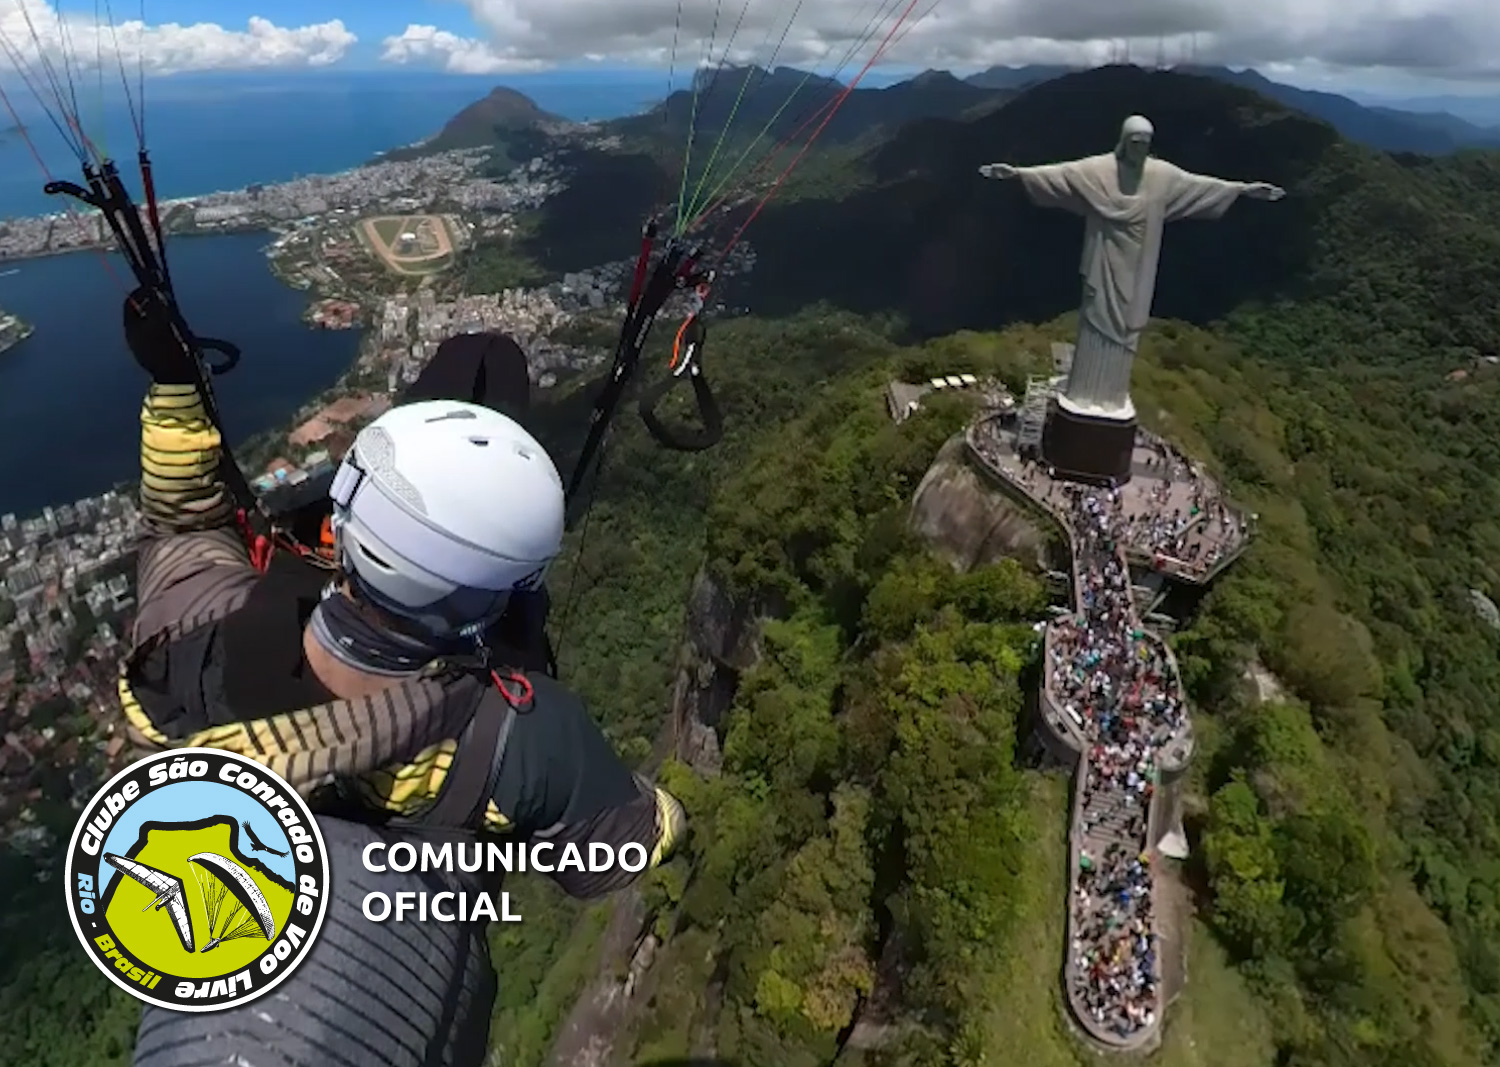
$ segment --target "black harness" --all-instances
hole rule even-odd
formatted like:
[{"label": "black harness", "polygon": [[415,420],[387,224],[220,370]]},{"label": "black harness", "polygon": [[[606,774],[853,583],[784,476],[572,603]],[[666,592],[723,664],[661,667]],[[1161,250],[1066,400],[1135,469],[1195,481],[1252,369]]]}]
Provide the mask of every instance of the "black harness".
[{"label": "black harness", "polygon": [[[547,597],[545,589],[532,593],[514,593],[511,607],[485,636],[491,662],[487,664],[470,655],[443,660],[451,675],[446,684],[463,685],[466,676],[478,682],[466,725],[458,737],[454,757],[435,802],[415,816],[388,815],[336,793],[319,799],[319,810],[361,822],[416,829],[479,830],[497,782],[509,738],[518,715],[541,713],[564,695],[554,677],[551,648],[545,632]],[[224,678],[228,695],[247,692],[245,685],[233,685],[236,679],[255,678],[262,687],[267,684],[253,634],[268,629],[294,631],[300,646],[301,626],[293,626],[291,603],[315,604],[330,573],[313,561],[287,553],[277,553],[242,609],[226,618]],[[253,717],[292,709],[258,708]]]}]

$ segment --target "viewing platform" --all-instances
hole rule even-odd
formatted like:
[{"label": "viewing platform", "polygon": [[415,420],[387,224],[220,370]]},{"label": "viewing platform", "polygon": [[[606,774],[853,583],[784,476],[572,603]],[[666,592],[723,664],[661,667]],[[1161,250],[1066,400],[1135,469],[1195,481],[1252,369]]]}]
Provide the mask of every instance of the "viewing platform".
[{"label": "viewing platform", "polygon": [[[1070,545],[1071,610],[1046,625],[1036,738],[1054,759],[1075,771],[1070,823],[1070,868],[1063,980],[1069,1011],[1086,1037],[1102,1049],[1145,1052],[1159,1043],[1163,1011],[1181,985],[1180,944],[1164,945],[1156,898],[1160,856],[1184,858],[1188,851],[1181,824],[1181,783],[1194,753],[1194,739],[1177,663],[1165,641],[1142,624],[1142,599],[1159,599],[1165,583],[1205,586],[1244,552],[1254,522],[1229,504],[1211,478],[1156,437],[1138,432],[1132,480],[1115,491],[1056,480],[1028,446],[1055,380],[1034,380],[1020,409],[989,413],[970,426],[965,438],[970,457],[1000,488],[1056,522]],[[1103,539],[1078,527],[1077,515],[1102,515],[1114,493],[1119,507],[1109,518],[1120,537]],[[1113,660],[1101,664],[1099,648],[1112,649]]]},{"label": "viewing platform", "polygon": [[[1157,573],[1178,583],[1206,587],[1241,555],[1254,531],[1257,516],[1232,507],[1210,474],[1156,435],[1138,427],[1130,480],[1122,487],[1128,510],[1150,520],[1137,523],[1123,547],[1131,567]],[[1002,478],[1059,521],[1052,477],[1040,459],[1043,422],[1066,373],[1065,353],[1053,352],[1060,374],[1050,378],[1032,377],[1018,410],[993,412],[971,426],[970,445],[982,444],[988,461]]]}]

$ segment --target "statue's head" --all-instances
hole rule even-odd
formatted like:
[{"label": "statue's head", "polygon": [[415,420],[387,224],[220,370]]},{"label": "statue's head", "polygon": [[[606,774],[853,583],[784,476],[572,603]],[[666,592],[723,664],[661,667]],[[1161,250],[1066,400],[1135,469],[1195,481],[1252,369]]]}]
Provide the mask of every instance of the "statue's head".
[{"label": "statue's head", "polygon": [[1151,145],[1154,128],[1149,120],[1139,115],[1132,115],[1125,119],[1122,125],[1120,137],[1115,150],[1118,157],[1135,166],[1141,166],[1150,154]]}]

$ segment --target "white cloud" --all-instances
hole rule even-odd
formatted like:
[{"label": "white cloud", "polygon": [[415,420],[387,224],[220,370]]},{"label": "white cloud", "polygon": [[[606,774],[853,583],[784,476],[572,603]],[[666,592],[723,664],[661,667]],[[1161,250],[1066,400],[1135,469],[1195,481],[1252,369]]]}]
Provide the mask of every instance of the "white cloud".
[{"label": "white cloud", "polygon": [[93,69],[101,60],[110,67],[120,58],[133,73],[139,63],[146,73],[163,74],[191,71],[328,66],[339,61],[358,39],[339,20],[299,27],[281,27],[262,17],[251,17],[243,30],[232,30],[216,23],[176,24],[146,24],[138,19],[111,23],[101,14],[97,19],[91,5],[75,4],[69,11],[45,0],[0,0],[0,71],[15,68],[13,52],[21,55],[25,70],[35,76],[44,70],[40,57],[59,65],[64,54],[75,68]]},{"label": "white cloud", "polygon": [[[1192,51],[1200,62],[1302,69],[1403,71],[1433,77],[1500,80],[1500,23],[1493,0],[1139,0],[925,0],[918,0],[911,25],[884,61],[914,67],[966,68],[1035,62],[1092,64],[1107,60],[1128,39],[1133,58],[1151,60],[1160,44],[1170,61],[1185,59]],[[464,0],[485,39],[464,38],[416,25],[387,42],[387,58],[397,61],[442,61],[451,69],[510,70],[575,61],[581,56],[603,56],[614,61],[666,67],[672,52],[674,29],[682,13],[676,65],[681,69],[700,61],[712,35],[716,62],[746,3],[730,56],[731,61],[769,60],[791,5],[775,0],[600,0]],[[909,0],[804,0],[775,61],[829,70],[863,32],[876,9],[898,14]],[[890,25],[890,17],[845,71],[857,70]]]},{"label": "white cloud", "polygon": [[463,74],[521,73],[543,69],[551,64],[542,59],[518,55],[513,51],[479,39],[462,37],[429,25],[412,24],[401,35],[384,38],[382,59],[389,63],[440,65],[449,72]]}]

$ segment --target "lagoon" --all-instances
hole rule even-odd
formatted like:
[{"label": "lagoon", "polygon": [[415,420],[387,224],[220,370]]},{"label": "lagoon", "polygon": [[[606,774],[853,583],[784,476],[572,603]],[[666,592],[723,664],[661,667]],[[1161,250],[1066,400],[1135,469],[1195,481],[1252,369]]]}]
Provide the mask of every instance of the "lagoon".
[{"label": "lagoon", "polygon": [[[148,380],[125,347],[120,315],[131,276],[119,255],[83,252],[20,262],[18,272],[0,277],[0,306],[36,326],[32,336],[0,356],[0,511],[30,514],[138,479],[139,411]],[[358,350],[360,332],[312,330],[300,320],[308,295],[286,287],[271,274],[263,251],[270,237],[263,233],[180,238],[170,243],[171,267],[183,312],[197,334],[228,339],[244,350],[239,368],[213,382],[231,445],[285,423],[308,399],[330,386],[352,365]]]}]

